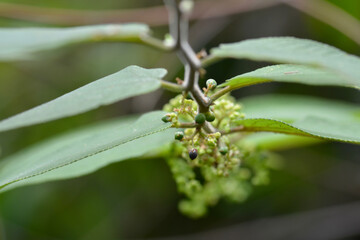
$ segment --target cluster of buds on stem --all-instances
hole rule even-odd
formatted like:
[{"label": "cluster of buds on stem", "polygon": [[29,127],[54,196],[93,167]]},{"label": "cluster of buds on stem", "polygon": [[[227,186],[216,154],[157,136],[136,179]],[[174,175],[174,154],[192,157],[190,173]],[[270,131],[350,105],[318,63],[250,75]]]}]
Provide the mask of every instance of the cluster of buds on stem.
[{"label": "cluster of buds on stem", "polygon": [[255,181],[259,184],[266,176],[263,163],[258,164],[256,153],[242,149],[237,143],[243,134],[239,132],[235,138],[227,134],[233,133],[237,129],[242,129],[236,122],[245,116],[241,111],[241,107],[232,97],[224,95],[226,91],[219,91],[213,95],[218,83],[213,79],[207,79],[206,87],[201,90],[198,84],[199,78],[203,73],[201,57],[206,55],[204,50],[199,54],[195,54],[188,41],[188,23],[193,4],[193,0],[166,0],[170,18],[170,30],[171,34],[166,37],[163,44],[169,49],[176,51],[185,67],[184,80],[178,80],[178,85],[168,83],[172,89],[182,90],[183,94],[177,96],[164,106],[164,111],[169,112],[161,119],[167,123],[171,123],[173,127],[179,129],[175,134],[175,141],[170,156],[167,160],[180,192],[186,195],[187,199],[180,202],[179,207],[182,212],[192,217],[199,217],[205,214],[208,206],[216,204],[221,197],[237,202],[245,200],[249,192],[251,183],[261,170],[261,177]]},{"label": "cluster of buds on stem", "polygon": [[[232,146],[227,136],[222,136],[220,132],[225,132],[230,130],[234,125],[236,128],[236,120],[245,117],[241,112],[241,106],[235,103],[233,97],[225,96],[214,102],[214,104],[210,107],[208,112],[204,113],[198,113],[197,105],[194,100],[186,98],[185,94],[176,97],[163,107],[168,113],[161,119],[165,122],[171,122],[173,127],[186,129],[175,133],[175,139],[180,141],[188,154],[187,158],[194,160],[193,164],[197,165],[206,162],[212,164],[217,169],[224,168],[217,172],[226,175],[227,173],[226,169],[232,169],[233,163],[240,164],[240,151]],[[216,131],[212,133],[205,131],[203,127],[205,122],[211,123]],[[216,86],[216,81],[212,80],[207,82],[209,91]]]}]

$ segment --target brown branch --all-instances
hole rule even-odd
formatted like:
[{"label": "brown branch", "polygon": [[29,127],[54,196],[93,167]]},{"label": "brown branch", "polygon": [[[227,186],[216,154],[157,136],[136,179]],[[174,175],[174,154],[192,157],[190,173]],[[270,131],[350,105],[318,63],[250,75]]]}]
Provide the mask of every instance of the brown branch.
[{"label": "brown branch", "polygon": [[331,26],[351,39],[359,45],[360,45],[360,22],[354,17],[342,9],[328,2],[321,0],[283,0],[284,3],[289,5],[317,19]]},{"label": "brown branch", "polygon": [[[126,10],[104,10],[100,11],[96,10],[80,10],[60,9],[30,6],[22,4],[4,3],[0,3],[0,17],[50,24],[63,25],[80,25],[93,24],[112,23],[135,22],[140,22],[155,26],[167,25],[168,21],[167,12],[165,6],[158,6],[146,8]],[[224,0],[220,1],[216,0],[204,0],[196,2],[194,11],[190,18],[192,20],[219,17],[240,13],[268,7],[279,3],[279,0]]]}]

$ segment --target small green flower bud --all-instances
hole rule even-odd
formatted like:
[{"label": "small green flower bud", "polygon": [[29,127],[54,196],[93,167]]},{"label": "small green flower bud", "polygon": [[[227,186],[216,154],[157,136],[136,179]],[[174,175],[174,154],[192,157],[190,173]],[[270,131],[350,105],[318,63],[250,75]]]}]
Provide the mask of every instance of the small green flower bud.
[{"label": "small green flower bud", "polygon": [[221,137],[221,133],[220,132],[216,132],[214,135],[216,139],[217,137],[217,139]]},{"label": "small green flower bud", "polygon": [[195,138],[194,136],[193,142],[195,145],[199,145],[200,144],[200,140],[198,136],[196,136]]},{"label": "small green flower bud", "polygon": [[191,0],[182,0],[179,5],[180,10],[185,13],[188,14],[191,12],[194,6],[194,2]]},{"label": "small green flower bud", "polygon": [[189,136],[193,134],[195,130],[191,128],[187,128],[186,130],[185,128],[185,135],[189,135]]},{"label": "small green flower bud", "polygon": [[193,149],[189,151],[189,156],[191,160],[195,160],[193,159],[197,158],[198,154],[198,151],[195,149]]},{"label": "small green flower bud", "polygon": [[226,147],[221,147],[219,150],[219,151],[222,155],[226,155],[228,152],[228,147],[224,146]]},{"label": "small green flower bud", "polygon": [[225,167],[224,163],[219,163],[221,164],[218,164],[217,168],[220,169],[224,169]]},{"label": "small green flower bud", "polygon": [[197,114],[195,118],[195,122],[199,124],[203,124],[205,122],[206,118],[204,114],[202,113],[198,113],[200,114]]},{"label": "small green flower bud", "polygon": [[184,104],[188,106],[192,106],[193,102],[193,100],[189,99],[185,99],[184,102]]},{"label": "small green flower bud", "polygon": [[175,41],[170,34],[166,34],[164,38],[164,44],[167,46],[173,46],[175,42]]},{"label": "small green flower bud", "polygon": [[198,154],[203,155],[206,153],[206,148],[200,148],[198,152]]},{"label": "small green flower bud", "polygon": [[240,163],[240,159],[238,158],[231,158],[230,161],[232,164],[237,165]]},{"label": "small green flower bud", "polygon": [[[208,154],[212,154],[213,153],[213,149],[211,148],[206,148],[205,152]],[[215,145],[211,147],[213,147],[217,146],[214,144]]]},{"label": "small green flower bud", "polygon": [[166,116],[163,116],[161,120],[166,123],[170,122],[170,117],[165,115]]},{"label": "small green flower bud", "polygon": [[212,138],[208,138],[207,140],[207,144],[211,147],[215,147],[216,145],[216,139]]},{"label": "small green flower bud", "polygon": [[213,79],[209,79],[206,81],[206,85],[208,89],[213,90],[217,87],[217,82]]},{"label": "small green flower bud", "polygon": [[215,119],[215,114],[212,112],[210,111],[205,114],[206,120],[206,121],[211,122],[213,122]]},{"label": "small green flower bud", "polygon": [[185,134],[181,131],[179,131],[175,133],[175,139],[180,141],[181,140],[183,139],[184,135]]}]

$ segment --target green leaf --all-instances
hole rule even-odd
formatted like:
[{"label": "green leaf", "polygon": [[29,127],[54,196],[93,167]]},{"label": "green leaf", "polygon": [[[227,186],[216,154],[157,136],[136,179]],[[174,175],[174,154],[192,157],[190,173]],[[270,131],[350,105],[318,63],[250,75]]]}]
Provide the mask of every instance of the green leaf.
[{"label": "green leaf", "polygon": [[20,152],[3,160],[0,166],[0,192],[8,190],[19,186],[75,177],[90,173],[111,163],[131,158],[139,157],[150,151],[158,148],[173,140],[175,129],[170,129],[171,124],[162,122],[161,117],[166,113],[159,111],[145,114],[134,122],[133,118],[122,120],[116,120],[108,123],[92,126],[48,140]]},{"label": "green leaf", "polygon": [[360,123],[360,106],[345,102],[325,99],[314,97],[298,95],[276,94],[267,95],[248,97],[240,100],[239,103],[243,105],[247,118],[266,118],[279,120],[287,122],[292,122],[310,117],[316,117],[342,122],[356,122]]},{"label": "green leaf", "polygon": [[242,102],[247,119],[238,120],[237,123],[244,126],[245,131],[256,131],[283,133],[288,134],[311,137],[355,143],[360,143],[360,107],[344,102],[331,101],[309,97],[278,95],[267,95],[269,96],[255,97],[244,99]]},{"label": "green leaf", "polygon": [[112,25],[101,25],[61,28],[0,28],[0,61],[23,60],[31,59],[34,53],[45,50],[61,47],[65,45],[76,43],[87,42],[114,41],[137,42],[141,42],[143,38],[149,34],[149,29],[147,25],[141,24],[114,24]]},{"label": "green leaf", "polygon": [[311,137],[315,137],[325,139],[352,143],[356,143],[360,144],[360,123],[354,124],[345,123],[337,122],[325,119],[313,117],[310,117],[290,124],[277,120],[261,118],[255,119],[248,119],[238,120],[237,124],[244,126],[244,131],[259,132],[257,131],[283,133],[288,134]]},{"label": "green leaf", "polygon": [[269,38],[264,38],[247,40],[236,43],[227,44],[223,44],[211,51],[211,56],[204,63],[205,65],[215,60],[223,58],[227,58],[248,59],[258,61],[265,61],[283,63],[288,63],[320,67],[331,70],[347,79],[347,85],[360,87],[360,58],[356,56],[348,54],[340,50],[328,45],[310,40],[300,39],[289,37],[271,37]]},{"label": "green leaf", "polygon": [[166,73],[166,69],[146,69],[135,66],[130,66],[114,74],[110,75],[86,85],[51,101],[29,110],[4,120],[0,121],[0,132],[8,130],[54,120],[83,113],[87,111],[95,109],[103,105],[108,105],[123,99],[153,91],[159,88],[161,84],[160,80]]},{"label": "green leaf", "polygon": [[307,137],[292,135],[276,133],[268,132],[256,132],[258,133],[253,133],[246,136],[240,140],[240,144],[248,147],[253,147],[266,150],[277,151],[285,150],[300,147],[316,144],[323,142],[321,139],[311,137]]},{"label": "green leaf", "polygon": [[251,72],[240,75],[228,80],[219,87],[230,86],[231,90],[232,90],[252,85],[269,82],[281,82],[298,83],[312,85],[324,85],[343,86],[354,87],[349,85],[348,86],[348,81],[342,77],[330,71],[314,67],[307,66],[301,65],[296,65],[285,64],[281,65],[277,65],[261,68]]}]

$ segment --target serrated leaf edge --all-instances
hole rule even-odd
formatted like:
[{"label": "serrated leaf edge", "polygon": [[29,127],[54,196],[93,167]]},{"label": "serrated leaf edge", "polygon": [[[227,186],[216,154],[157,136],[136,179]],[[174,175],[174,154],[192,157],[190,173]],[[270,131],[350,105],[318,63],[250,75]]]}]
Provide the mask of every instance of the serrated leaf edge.
[{"label": "serrated leaf edge", "polygon": [[95,152],[69,162],[40,172],[24,177],[13,180],[6,183],[0,186],[0,190],[9,185],[18,182],[34,177],[38,176],[57,169],[67,166],[82,160],[84,159],[95,155],[112,149],[119,146],[138,139],[154,134],[161,132],[172,127],[169,125],[165,127],[164,127],[152,132],[147,133],[119,143],[114,145]]}]

